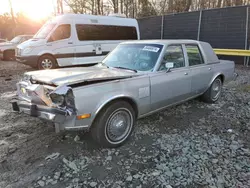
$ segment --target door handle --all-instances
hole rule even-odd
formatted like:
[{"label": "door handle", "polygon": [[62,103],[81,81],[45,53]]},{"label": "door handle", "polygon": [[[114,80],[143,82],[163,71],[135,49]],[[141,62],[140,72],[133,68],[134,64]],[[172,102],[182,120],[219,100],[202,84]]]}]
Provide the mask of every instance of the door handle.
[{"label": "door handle", "polygon": [[184,72],[184,75],[188,75],[187,71],[185,74]]},{"label": "door handle", "polygon": [[68,42],[68,44],[73,44],[73,42]]},{"label": "door handle", "polygon": [[208,70],[211,70],[211,68],[208,68]]}]

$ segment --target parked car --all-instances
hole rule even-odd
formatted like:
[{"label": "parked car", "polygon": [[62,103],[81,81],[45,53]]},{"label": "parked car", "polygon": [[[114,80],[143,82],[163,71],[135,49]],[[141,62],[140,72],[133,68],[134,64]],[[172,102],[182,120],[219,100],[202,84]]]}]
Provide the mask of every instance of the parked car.
[{"label": "parked car", "polygon": [[56,130],[76,130],[80,129],[90,131],[97,142],[101,145],[107,147],[117,147],[124,143],[129,137],[136,123],[136,119],[141,118],[169,107],[200,96],[205,102],[212,103],[216,102],[220,97],[223,84],[236,78],[235,65],[233,61],[219,60],[209,43],[190,40],[148,40],[150,41],[126,42],[120,44],[100,63],[87,67],[64,68],[60,69],[34,71],[25,73],[23,80],[17,84],[18,98],[12,104],[14,111],[23,112],[55,123]]},{"label": "parked car", "polygon": [[64,14],[56,17],[46,23],[35,35],[33,39],[23,43],[17,47],[16,58],[18,62],[29,65],[35,68],[42,69],[52,69],[58,67],[60,67],[83,64],[89,64],[99,62],[122,41],[140,39],[139,29],[138,24],[136,19],[133,19],[121,17],[117,17],[117,15],[105,16],[86,15],[76,14]]},{"label": "parked car", "polygon": [[5,39],[1,39],[0,37],[0,43],[3,43],[8,41]]},{"label": "parked car", "polygon": [[18,44],[20,44],[25,41],[33,37],[31,36],[33,35],[19,35],[15,37],[10,41],[7,41],[3,43],[0,43],[0,59],[6,60],[10,60],[15,58],[15,49]]}]

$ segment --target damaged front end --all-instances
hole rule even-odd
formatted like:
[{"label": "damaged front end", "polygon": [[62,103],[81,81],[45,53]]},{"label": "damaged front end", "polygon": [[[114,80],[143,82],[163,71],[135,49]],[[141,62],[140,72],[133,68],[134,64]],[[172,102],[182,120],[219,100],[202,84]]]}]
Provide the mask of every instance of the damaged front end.
[{"label": "damaged front end", "polygon": [[17,96],[12,102],[12,107],[14,111],[23,112],[32,116],[36,117],[55,123],[56,133],[68,127],[74,127],[76,115],[75,100],[72,88],[65,85],[57,86],[43,83],[39,82],[39,83],[26,76],[17,84]]}]

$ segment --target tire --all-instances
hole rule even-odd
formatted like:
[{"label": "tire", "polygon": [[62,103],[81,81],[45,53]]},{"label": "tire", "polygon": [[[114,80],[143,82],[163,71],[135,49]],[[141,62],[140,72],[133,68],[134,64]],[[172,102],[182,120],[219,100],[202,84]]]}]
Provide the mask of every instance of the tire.
[{"label": "tire", "polygon": [[53,56],[49,55],[44,55],[40,57],[38,61],[38,68],[39,70],[50,69],[54,69],[58,67],[57,64],[56,60]]},{"label": "tire", "polygon": [[202,100],[207,103],[214,103],[220,98],[222,89],[222,81],[220,77],[217,77],[213,82],[209,88],[201,97]]},{"label": "tire", "polygon": [[14,59],[15,57],[15,51],[11,50],[6,50],[5,52],[4,50],[3,59],[3,60],[8,61],[10,61]]},{"label": "tire", "polygon": [[[135,116],[135,112],[131,105],[128,103],[124,101],[117,101],[112,103],[106,107],[99,113],[94,122],[91,129],[91,133],[92,137],[99,145],[103,147],[114,148],[118,147],[122,145],[127,141],[131,134],[134,128],[136,119]],[[120,133],[119,132],[117,128],[119,125],[120,131]],[[120,113],[119,117],[116,114]],[[126,123],[126,119],[127,121],[127,125],[125,125]],[[118,118],[122,118],[119,120]],[[124,133],[120,134],[121,132],[122,132]]]}]

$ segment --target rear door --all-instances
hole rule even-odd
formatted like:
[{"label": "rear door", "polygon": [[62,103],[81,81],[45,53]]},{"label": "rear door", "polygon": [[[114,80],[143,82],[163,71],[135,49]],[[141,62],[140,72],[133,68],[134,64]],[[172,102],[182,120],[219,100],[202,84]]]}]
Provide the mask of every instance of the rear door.
[{"label": "rear door", "polygon": [[213,66],[208,64],[205,64],[205,62],[200,49],[198,45],[196,44],[185,44],[187,55],[189,66],[192,76],[191,85],[192,95],[197,95],[203,93],[207,89],[208,85],[212,78],[213,74]]},{"label": "rear door", "polygon": [[[165,55],[161,63],[159,70],[156,74],[151,75],[150,79],[151,81],[151,104],[152,110],[156,110],[162,108],[166,106],[180,102],[189,98],[191,93],[191,76],[189,68],[187,66],[187,62],[184,57],[183,49],[183,45],[179,44],[172,44],[174,45],[169,45],[166,49]],[[165,65],[166,61],[174,64],[174,66],[168,73],[166,70]]]},{"label": "rear door", "polygon": [[58,25],[49,38],[47,42],[47,49],[48,47],[49,51],[52,51],[58,62],[59,66],[64,66],[71,65],[74,63],[75,53],[75,49],[72,37],[72,31],[71,24],[69,23],[64,23],[66,24],[62,24]]}]

